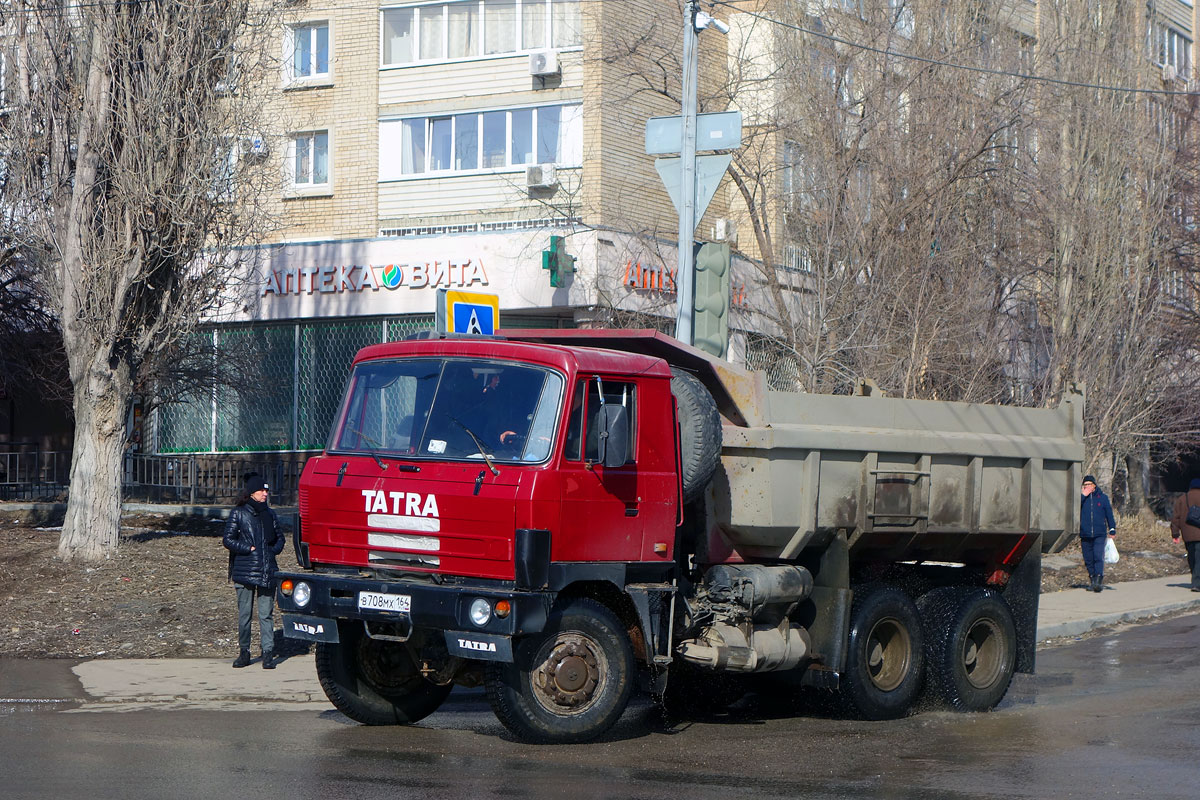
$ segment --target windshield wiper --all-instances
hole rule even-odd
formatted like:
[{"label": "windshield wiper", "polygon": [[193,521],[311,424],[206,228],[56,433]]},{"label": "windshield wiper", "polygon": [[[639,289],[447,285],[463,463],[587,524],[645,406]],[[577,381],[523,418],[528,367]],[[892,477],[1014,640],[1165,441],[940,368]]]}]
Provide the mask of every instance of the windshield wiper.
[{"label": "windshield wiper", "polygon": [[387,467],[386,463],[382,459],[380,453],[374,448],[378,447],[381,449],[382,445],[366,434],[359,430],[351,426],[346,426],[350,431],[360,437],[360,443],[364,440],[376,446],[374,447],[366,444],[366,448],[377,464],[381,471],[386,471]]},{"label": "windshield wiper", "polygon": [[494,477],[500,474],[494,463],[492,455],[473,431],[455,417],[450,416],[449,419],[463,429],[472,439],[479,449],[480,452],[487,464]]}]

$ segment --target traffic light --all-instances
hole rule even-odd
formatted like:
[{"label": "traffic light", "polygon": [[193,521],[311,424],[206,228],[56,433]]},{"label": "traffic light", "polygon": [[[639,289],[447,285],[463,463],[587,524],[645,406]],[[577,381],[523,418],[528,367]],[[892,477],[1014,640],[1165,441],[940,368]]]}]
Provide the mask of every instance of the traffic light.
[{"label": "traffic light", "polygon": [[576,257],[568,254],[565,249],[564,242],[564,237],[551,235],[549,249],[542,251],[542,268],[550,272],[550,285],[555,288],[560,286],[564,277],[573,273]]},{"label": "traffic light", "polygon": [[694,262],[695,266],[693,339],[696,347],[715,356],[725,358],[728,347],[728,314],[730,303],[730,269],[731,251],[729,243],[706,243],[697,246]]}]

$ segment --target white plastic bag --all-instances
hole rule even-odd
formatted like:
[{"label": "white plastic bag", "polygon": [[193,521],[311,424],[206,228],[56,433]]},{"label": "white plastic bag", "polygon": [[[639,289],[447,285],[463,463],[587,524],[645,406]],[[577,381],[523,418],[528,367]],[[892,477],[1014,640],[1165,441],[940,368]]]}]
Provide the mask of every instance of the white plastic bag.
[{"label": "white plastic bag", "polygon": [[1105,564],[1113,564],[1118,563],[1120,556],[1113,538],[1107,538],[1105,547],[1104,560]]}]

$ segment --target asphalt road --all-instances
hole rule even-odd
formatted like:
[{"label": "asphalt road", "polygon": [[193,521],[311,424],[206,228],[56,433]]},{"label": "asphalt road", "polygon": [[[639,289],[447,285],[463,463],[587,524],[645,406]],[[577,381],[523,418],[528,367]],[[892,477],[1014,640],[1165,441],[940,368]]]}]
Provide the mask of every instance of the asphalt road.
[{"label": "asphalt road", "polygon": [[423,798],[720,798],[1095,798],[1100,797],[1195,798],[1200,792],[1200,616],[1191,615],[1040,651],[1038,676],[1020,676],[997,713],[969,715],[935,711],[893,722],[875,723],[830,718],[812,704],[794,708],[773,694],[750,697],[727,715],[686,722],[665,721],[655,706],[633,707],[609,738],[586,746],[538,747],[514,742],[496,723],[479,692],[456,692],[443,710],[413,729],[356,726],[334,711],[187,711],[83,712],[37,703],[0,707],[0,796],[12,800],[90,796],[96,798]]}]

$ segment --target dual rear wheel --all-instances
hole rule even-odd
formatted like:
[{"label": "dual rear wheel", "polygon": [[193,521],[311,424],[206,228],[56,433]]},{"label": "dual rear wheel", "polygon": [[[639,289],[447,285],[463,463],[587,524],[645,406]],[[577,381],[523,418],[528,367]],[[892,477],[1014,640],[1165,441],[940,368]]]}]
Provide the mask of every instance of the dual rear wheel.
[{"label": "dual rear wheel", "polygon": [[964,711],[985,711],[994,708],[1006,693],[1013,676],[1016,647],[1015,626],[1006,602],[994,590],[971,587],[941,587],[928,592],[915,601],[897,587],[870,583],[856,589],[852,608],[843,696],[858,714],[867,719],[886,719],[905,716],[922,694],[930,701]]}]

